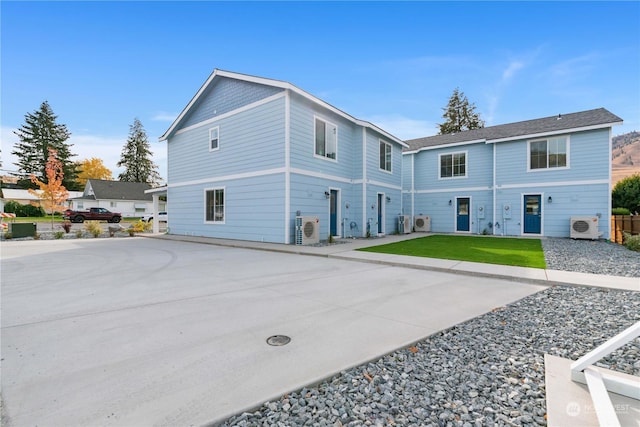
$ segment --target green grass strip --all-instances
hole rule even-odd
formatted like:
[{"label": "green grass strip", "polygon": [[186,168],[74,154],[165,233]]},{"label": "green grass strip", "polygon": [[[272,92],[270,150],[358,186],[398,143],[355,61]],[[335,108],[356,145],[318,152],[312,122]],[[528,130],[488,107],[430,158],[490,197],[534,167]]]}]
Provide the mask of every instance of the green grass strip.
[{"label": "green grass strip", "polygon": [[425,237],[360,249],[362,251],[454,260],[536,268],[547,268],[540,239],[530,239],[472,236],[433,235]]}]

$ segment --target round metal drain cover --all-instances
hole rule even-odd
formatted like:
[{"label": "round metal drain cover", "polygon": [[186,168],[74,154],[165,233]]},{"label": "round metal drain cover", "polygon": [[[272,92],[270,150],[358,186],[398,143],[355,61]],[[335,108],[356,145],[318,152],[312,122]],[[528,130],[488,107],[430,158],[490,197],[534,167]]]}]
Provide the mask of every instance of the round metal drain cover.
[{"label": "round metal drain cover", "polygon": [[275,335],[270,337],[266,340],[269,345],[274,346],[282,346],[288,344],[291,340],[291,338],[287,336],[283,335]]}]

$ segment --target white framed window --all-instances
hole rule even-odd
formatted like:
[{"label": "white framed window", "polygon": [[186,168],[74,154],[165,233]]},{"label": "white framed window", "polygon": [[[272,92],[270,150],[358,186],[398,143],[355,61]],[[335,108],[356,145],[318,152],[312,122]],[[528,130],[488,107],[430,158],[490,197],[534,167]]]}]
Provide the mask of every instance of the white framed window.
[{"label": "white framed window", "polygon": [[569,141],[567,136],[557,137],[528,141],[528,171],[539,170],[545,170],[557,168],[569,168]]},{"label": "white framed window", "polygon": [[379,168],[384,171],[392,172],[392,145],[380,139],[379,144]]},{"label": "white framed window", "polygon": [[214,151],[219,149],[219,126],[212,128],[209,129],[209,151]]},{"label": "white framed window", "polygon": [[337,159],[337,126],[333,124],[316,117],[315,118],[314,134],[315,148],[315,155],[323,158],[335,160]]},{"label": "white framed window", "polygon": [[439,155],[440,172],[439,179],[448,178],[462,178],[467,176],[467,151],[462,152],[448,153]]},{"label": "white framed window", "polygon": [[214,188],[205,190],[205,222],[220,223],[224,223],[225,219],[225,189],[224,188]]}]

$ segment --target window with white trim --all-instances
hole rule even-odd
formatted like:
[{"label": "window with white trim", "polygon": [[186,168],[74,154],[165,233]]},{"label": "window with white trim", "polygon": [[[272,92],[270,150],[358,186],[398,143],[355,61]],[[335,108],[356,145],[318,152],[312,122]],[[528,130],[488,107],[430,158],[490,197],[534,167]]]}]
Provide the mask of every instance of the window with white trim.
[{"label": "window with white trim", "polygon": [[529,141],[529,170],[557,168],[565,168],[568,164],[568,146],[567,137],[557,137],[539,140]]},{"label": "window with white trim", "polygon": [[314,134],[315,146],[315,155],[326,158],[335,160],[337,157],[337,126],[316,117],[315,120],[315,130]]},{"label": "window with white trim", "polygon": [[209,129],[209,151],[214,151],[219,149],[219,127],[220,126]]},{"label": "window with white trim", "polygon": [[466,177],[466,152],[458,152],[454,153],[440,154],[439,158],[440,164],[440,178],[447,178]]},{"label": "window with white trim", "polygon": [[392,163],[392,145],[384,141],[380,140],[379,143],[379,165],[380,169],[391,173]]},{"label": "window with white trim", "polygon": [[224,188],[215,188],[206,190],[205,195],[205,222],[224,222],[225,220]]}]

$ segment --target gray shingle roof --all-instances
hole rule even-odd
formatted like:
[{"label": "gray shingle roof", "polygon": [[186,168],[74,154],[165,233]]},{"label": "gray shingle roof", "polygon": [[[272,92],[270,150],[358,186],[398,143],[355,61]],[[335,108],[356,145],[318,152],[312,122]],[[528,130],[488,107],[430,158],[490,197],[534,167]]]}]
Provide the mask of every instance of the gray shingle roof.
[{"label": "gray shingle roof", "polygon": [[[145,190],[152,188],[150,184],[146,183],[127,182],[91,179],[87,181],[87,186],[90,185],[93,190],[93,198],[101,200],[109,199],[126,200],[137,200],[152,201],[152,194],[144,194]],[[86,190],[83,198],[87,198]]]},{"label": "gray shingle roof", "polygon": [[621,123],[622,119],[603,108],[560,115],[482,128],[452,134],[438,135],[404,141],[411,147],[404,151],[412,151],[427,147],[475,141],[490,141],[523,136],[565,131],[570,129],[585,128],[593,126]]}]

